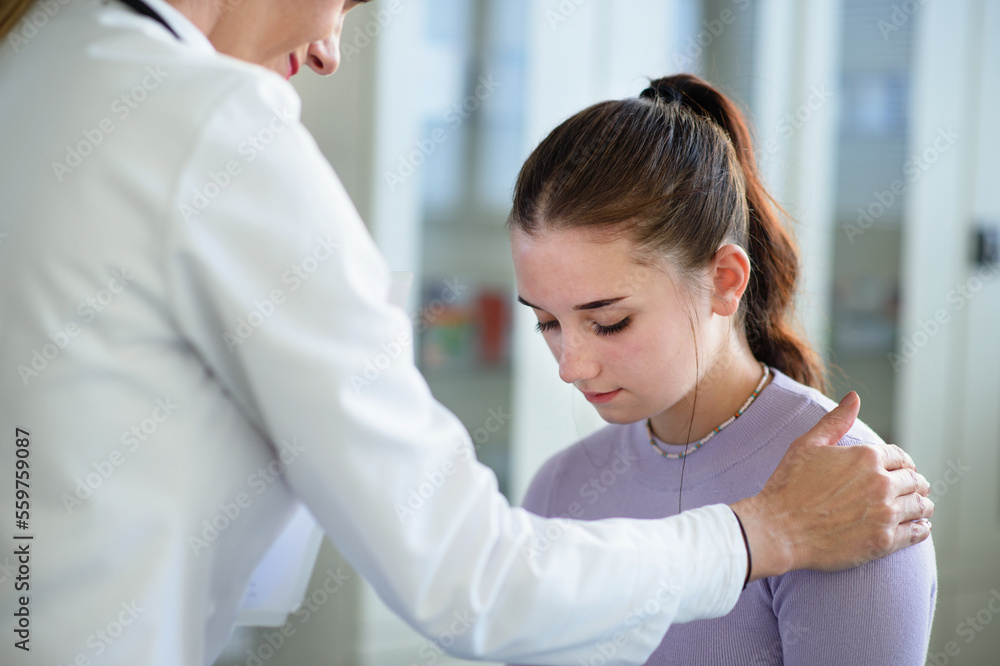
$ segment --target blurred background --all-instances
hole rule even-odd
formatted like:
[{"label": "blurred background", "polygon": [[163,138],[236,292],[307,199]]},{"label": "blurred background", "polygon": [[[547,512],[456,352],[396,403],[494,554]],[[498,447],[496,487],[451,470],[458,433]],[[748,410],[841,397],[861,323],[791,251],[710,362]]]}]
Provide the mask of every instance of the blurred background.
[{"label": "blurred background", "polygon": [[[759,160],[771,191],[786,209],[801,248],[803,276],[798,312],[804,329],[830,365],[835,398],[854,388],[862,396],[862,418],[887,440],[906,448],[933,486],[939,589],[929,660],[931,664],[999,664],[1000,655],[1000,529],[1000,277],[995,268],[1000,250],[1000,129],[994,119],[1000,104],[1000,2],[991,0],[418,0],[379,0],[350,12],[343,34],[341,70],[329,81],[307,73],[295,78],[304,102],[304,119],[342,179],[392,268],[416,274],[409,307],[417,331],[416,358],[436,396],[462,419],[473,437],[479,458],[495,470],[501,490],[517,505],[534,472],[551,454],[602,425],[595,412],[557,377],[555,362],[533,329],[533,314],[516,306],[505,223],[517,170],[532,148],[563,119],[597,101],[637,95],[652,78],[676,72],[699,73],[739,101],[755,127]],[[461,663],[398,621],[325,540],[307,595],[313,605],[307,622],[293,618],[288,637],[269,629],[238,629],[218,666],[261,664],[401,666]],[[318,593],[339,570],[337,593]]]}]

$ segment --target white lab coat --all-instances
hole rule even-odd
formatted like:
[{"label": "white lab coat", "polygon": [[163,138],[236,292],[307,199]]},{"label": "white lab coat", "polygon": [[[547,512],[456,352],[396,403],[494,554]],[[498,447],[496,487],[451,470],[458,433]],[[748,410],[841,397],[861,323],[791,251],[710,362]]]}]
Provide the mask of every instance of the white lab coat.
[{"label": "white lab coat", "polygon": [[[491,472],[476,462],[468,436],[454,416],[433,400],[407,349],[412,327],[404,311],[387,304],[388,270],[333,171],[299,121],[299,100],[291,85],[272,73],[219,55],[192,23],[161,0],[149,0],[184,40],[116,2],[52,0],[33,9],[38,30],[17,28],[0,53],[0,462],[0,664],[210,664],[224,647],[250,573],[301,498],[339,549],[394,610],[432,639],[447,634],[455,654],[536,663],[641,663],[659,643],[670,623],[726,614],[737,599],[748,563],[733,512],[719,504],[660,521],[546,522],[506,503]],[[14,527],[16,427],[28,431],[30,515],[28,530]],[[21,596],[29,597],[30,653],[14,648]],[[27,542],[30,579],[17,581],[15,548]]]}]

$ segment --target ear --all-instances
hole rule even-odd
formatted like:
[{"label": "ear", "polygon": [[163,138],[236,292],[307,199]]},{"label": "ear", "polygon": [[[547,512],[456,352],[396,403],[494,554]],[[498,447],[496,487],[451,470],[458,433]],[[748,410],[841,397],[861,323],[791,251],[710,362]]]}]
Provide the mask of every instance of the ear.
[{"label": "ear", "polygon": [[738,311],[740,301],[748,285],[751,268],[749,257],[744,249],[734,244],[728,244],[721,247],[714,256],[710,266],[710,277],[713,286],[712,313],[722,316],[731,316]]}]

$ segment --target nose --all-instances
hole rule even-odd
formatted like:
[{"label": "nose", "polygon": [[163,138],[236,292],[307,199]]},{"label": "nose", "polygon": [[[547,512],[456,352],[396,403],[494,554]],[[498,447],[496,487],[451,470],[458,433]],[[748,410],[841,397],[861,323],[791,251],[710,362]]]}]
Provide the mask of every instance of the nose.
[{"label": "nose", "polygon": [[600,366],[590,350],[586,346],[577,336],[564,335],[557,353],[557,357],[559,364],[559,376],[566,383],[573,383],[593,379],[599,372]]},{"label": "nose", "polygon": [[323,40],[310,43],[306,55],[306,61],[309,67],[319,74],[325,76],[332,74],[337,70],[340,62],[339,35],[333,35]]}]

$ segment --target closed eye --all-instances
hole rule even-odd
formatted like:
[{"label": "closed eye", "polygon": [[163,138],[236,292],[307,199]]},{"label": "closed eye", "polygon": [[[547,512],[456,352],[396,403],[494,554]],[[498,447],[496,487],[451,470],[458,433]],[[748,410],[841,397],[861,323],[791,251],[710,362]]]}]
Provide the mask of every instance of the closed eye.
[{"label": "closed eye", "polygon": [[[608,326],[604,326],[594,323],[594,329],[597,334],[601,336],[607,336],[616,334],[625,330],[631,324],[631,317],[628,316],[616,323]],[[538,332],[543,333],[558,328],[559,324],[557,320],[542,322],[538,322],[535,327]]]},{"label": "closed eye", "polygon": [[601,336],[607,336],[619,333],[625,330],[631,323],[631,316],[626,316],[625,318],[618,322],[609,326],[604,326],[595,323],[595,332]]}]

